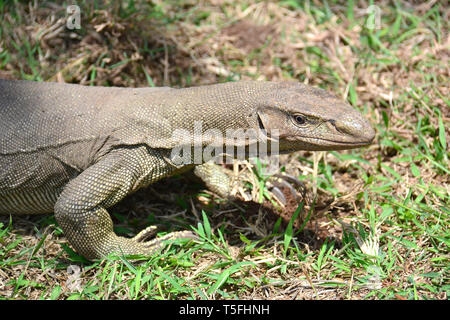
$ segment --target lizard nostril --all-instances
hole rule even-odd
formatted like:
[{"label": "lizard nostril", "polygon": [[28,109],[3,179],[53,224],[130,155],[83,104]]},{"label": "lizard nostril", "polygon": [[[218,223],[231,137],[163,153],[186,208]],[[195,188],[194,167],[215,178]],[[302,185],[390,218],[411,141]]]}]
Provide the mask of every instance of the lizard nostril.
[{"label": "lizard nostril", "polygon": [[336,131],[337,131],[342,134],[345,134],[346,132],[342,130],[341,129],[336,123],[336,121],[332,119],[328,120],[328,122],[332,124]]}]

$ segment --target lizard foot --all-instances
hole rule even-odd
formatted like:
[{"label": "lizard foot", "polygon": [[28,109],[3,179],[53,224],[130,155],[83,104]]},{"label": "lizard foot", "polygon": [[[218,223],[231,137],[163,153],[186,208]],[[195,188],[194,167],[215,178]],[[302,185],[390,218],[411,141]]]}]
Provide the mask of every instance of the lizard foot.
[{"label": "lizard foot", "polygon": [[[231,177],[233,172],[223,167],[213,163],[206,163],[195,167],[194,172],[197,176],[203,180],[209,189],[217,194],[222,198],[233,199],[233,196],[231,195],[233,179]],[[285,193],[281,190],[288,190],[295,199],[297,201],[305,198],[306,191],[306,187],[303,182],[302,182],[295,177],[291,175],[283,173],[284,174],[276,174],[270,177],[267,182],[269,183],[269,191],[278,199],[281,204],[286,205],[287,203]],[[252,198],[250,194],[246,194],[247,201]]]}]

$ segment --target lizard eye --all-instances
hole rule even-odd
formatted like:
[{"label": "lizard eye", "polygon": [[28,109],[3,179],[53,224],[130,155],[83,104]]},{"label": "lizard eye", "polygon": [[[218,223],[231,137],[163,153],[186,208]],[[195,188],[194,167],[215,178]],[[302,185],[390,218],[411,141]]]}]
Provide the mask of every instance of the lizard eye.
[{"label": "lizard eye", "polygon": [[298,115],[296,115],[293,117],[295,122],[296,122],[296,124],[300,125],[304,125],[306,122],[306,120],[304,116]]}]

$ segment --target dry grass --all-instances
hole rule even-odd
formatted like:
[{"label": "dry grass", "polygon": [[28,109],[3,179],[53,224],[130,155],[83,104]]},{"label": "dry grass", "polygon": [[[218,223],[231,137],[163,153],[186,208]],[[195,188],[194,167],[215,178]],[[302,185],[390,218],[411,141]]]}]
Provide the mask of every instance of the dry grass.
[{"label": "dry grass", "polygon": [[[103,5],[96,9],[92,4],[82,4],[82,30],[72,31],[65,28],[65,8],[58,4],[4,4],[1,12],[0,77],[128,87],[153,85],[181,87],[241,79],[271,80],[276,81],[290,79],[325,88],[347,100],[366,114],[378,132],[375,144],[363,150],[315,155],[305,152],[280,157],[285,172],[302,180],[306,188],[299,191],[297,200],[286,188],[287,206],[279,210],[279,203],[260,198],[260,188],[267,189],[254,166],[238,162],[233,169],[246,179],[242,180],[236,192],[241,201],[225,202],[182,177],[170,179],[129,197],[114,209],[114,217],[119,233],[131,235],[150,223],[157,223],[168,228],[183,229],[191,225],[213,230],[204,243],[170,247],[159,256],[132,268],[120,258],[94,263],[80,262],[80,258],[59,245],[67,242],[52,217],[14,217],[9,227],[9,217],[0,217],[4,225],[0,232],[0,297],[19,299],[57,298],[162,299],[197,298],[224,299],[231,298],[254,299],[447,299],[449,287],[448,235],[450,185],[447,144],[450,140],[449,75],[450,38],[448,32],[449,10],[436,1],[392,4],[388,1],[377,2],[382,17],[380,29],[367,29],[367,2],[361,0],[353,5],[335,0],[325,7],[319,0],[300,5],[293,1],[275,2],[213,0],[209,1],[156,1]],[[301,199],[306,201],[294,229],[302,229],[291,241],[288,223]],[[66,267],[72,263],[83,269],[74,283]],[[279,215],[286,220],[278,229],[277,222]],[[370,251],[370,245],[379,246],[379,251]],[[243,201],[248,193],[252,202]]]}]

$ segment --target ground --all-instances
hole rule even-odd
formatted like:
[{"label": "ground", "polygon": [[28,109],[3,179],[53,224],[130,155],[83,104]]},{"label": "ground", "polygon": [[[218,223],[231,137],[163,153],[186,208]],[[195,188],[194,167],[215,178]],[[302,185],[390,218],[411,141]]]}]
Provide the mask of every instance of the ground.
[{"label": "ground", "polygon": [[73,252],[52,216],[0,216],[0,299],[449,299],[449,225],[450,181],[448,155],[450,114],[449,101],[449,9],[439,1],[376,1],[374,5],[367,1],[257,1],[253,0],[169,1],[129,1],[79,2],[80,29],[76,28],[76,12],[69,16],[62,2],[0,2],[0,77],[126,87],[163,86],[183,87],[244,79],[279,81],[290,80],[324,88],[361,110],[377,131],[375,142],[369,147],[350,151],[319,153],[300,152],[280,157],[280,171],[299,179],[303,184],[291,183],[298,190],[280,184],[285,201],[278,201],[272,186],[278,182],[264,176],[264,163],[237,162],[230,168],[241,178],[235,190],[236,200],[222,200],[189,177],[181,176],[164,180],[127,198],[111,210],[117,232],[130,237],[151,224],[157,224],[162,232],[194,228],[202,239],[196,242],[177,241],[149,259],[129,260],[118,256],[90,263]]}]

